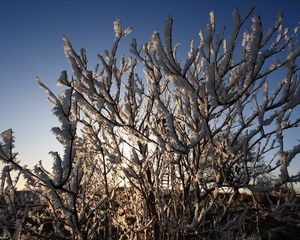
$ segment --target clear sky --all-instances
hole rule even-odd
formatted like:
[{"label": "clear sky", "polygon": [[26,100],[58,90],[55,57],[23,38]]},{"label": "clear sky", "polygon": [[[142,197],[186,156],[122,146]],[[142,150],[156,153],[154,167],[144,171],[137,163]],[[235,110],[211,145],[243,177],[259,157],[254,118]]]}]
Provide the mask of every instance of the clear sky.
[{"label": "clear sky", "polygon": [[191,39],[197,38],[198,31],[204,29],[209,19],[208,14],[213,9],[216,13],[217,26],[230,26],[232,22],[232,10],[238,8],[243,14],[249,6],[256,5],[256,14],[261,15],[263,23],[266,28],[274,22],[278,11],[283,11],[285,26],[293,28],[300,22],[300,2],[295,0],[275,1],[222,0],[216,1],[190,0],[170,0],[166,1],[160,0],[135,0],[94,1],[62,0],[0,0],[0,132],[12,127],[16,137],[16,148],[24,162],[32,166],[41,159],[50,165],[48,154],[50,150],[61,149],[50,131],[57,123],[51,112],[51,107],[46,100],[46,96],[35,82],[35,76],[39,75],[48,86],[57,91],[55,83],[61,71],[70,68],[64,55],[62,37],[65,33],[69,36],[75,49],[87,48],[92,65],[96,62],[96,54],[111,46],[114,35],[112,28],[114,20],[121,19],[124,26],[132,26],[135,31],[121,44],[121,49],[128,49],[130,39],[136,37],[140,43],[148,40],[154,30],[161,30],[168,15],[174,17],[174,27],[175,41],[182,43],[183,48],[187,48]]}]

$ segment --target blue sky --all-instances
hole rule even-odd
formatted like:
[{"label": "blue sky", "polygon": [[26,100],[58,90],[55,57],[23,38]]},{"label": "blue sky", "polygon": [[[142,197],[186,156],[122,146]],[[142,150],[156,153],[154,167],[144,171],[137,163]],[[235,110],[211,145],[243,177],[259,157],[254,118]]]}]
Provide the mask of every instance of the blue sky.
[{"label": "blue sky", "polygon": [[231,0],[207,1],[198,0],[172,1],[155,0],[151,1],[136,1],[130,0],[116,1],[104,1],[50,0],[1,0],[0,5],[0,108],[0,132],[12,127],[16,137],[16,148],[24,162],[32,166],[41,159],[50,167],[50,161],[47,152],[61,148],[49,130],[58,124],[51,112],[51,106],[47,103],[45,95],[35,81],[35,76],[39,75],[48,86],[56,91],[55,83],[61,71],[65,69],[70,70],[64,55],[62,37],[65,33],[69,36],[73,45],[76,49],[87,48],[92,68],[96,60],[96,54],[111,46],[114,36],[112,28],[114,19],[121,19],[124,26],[132,26],[134,31],[121,46],[121,52],[128,48],[130,40],[135,36],[140,43],[148,40],[154,30],[161,30],[168,15],[174,17],[174,33],[175,40],[181,43],[184,50],[188,46],[191,39],[197,38],[198,31],[204,29],[209,19],[208,14],[213,9],[216,13],[217,26],[231,26],[233,9],[238,8],[243,14],[249,6],[256,5],[256,14],[261,15],[263,23],[267,27],[274,22],[278,11],[283,11],[285,26],[293,28],[300,22],[300,2],[296,1],[235,1]]}]

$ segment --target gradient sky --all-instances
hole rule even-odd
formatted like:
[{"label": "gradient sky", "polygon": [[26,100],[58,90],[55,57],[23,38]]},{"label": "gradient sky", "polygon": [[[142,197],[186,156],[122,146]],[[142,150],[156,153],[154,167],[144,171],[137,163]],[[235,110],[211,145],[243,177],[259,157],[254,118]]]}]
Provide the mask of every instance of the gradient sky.
[{"label": "gradient sky", "polygon": [[59,91],[55,84],[60,72],[65,69],[69,70],[69,65],[64,55],[62,38],[65,33],[69,36],[75,49],[87,48],[92,69],[96,60],[96,54],[111,46],[114,35],[112,28],[114,20],[121,19],[124,26],[132,26],[134,31],[121,46],[121,52],[128,48],[131,38],[136,37],[139,43],[147,42],[153,31],[162,29],[166,18],[171,15],[174,19],[174,37],[176,42],[180,42],[185,50],[188,46],[191,39],[196,39],[199,30],[204,30],[208,20],[208,14],[212,9],[216,12],[217,26],[230,26],[232,22],[232,12],[236,7],[243,13],[252,5],[256,5],[256,14],[261,15],[263,24],[266,28],[274,22],[278,11],[284,11],[284,25],[291,28],[298,24],[300,19],[300,1],[251,1],[245,0],[235,1],[231,0],[207,1],[196,0],[168,1],[158,0],[138,1],[129,0],[117,1],[105,1],[49,0],[1,0],[0,6],[0,132],[10,128],[14,130],[16,138],[16,148],[25,164],[32,166],[40,160],[50,167],[51,163],[48,155],[48,151],[60,149],[60,145],[56,141],[49,129],[59,124],[51,112],[51,108],[46,99],[46,95],[38,86],[35,80],[35,76],[39,75],[48,86],[55,91]]}]

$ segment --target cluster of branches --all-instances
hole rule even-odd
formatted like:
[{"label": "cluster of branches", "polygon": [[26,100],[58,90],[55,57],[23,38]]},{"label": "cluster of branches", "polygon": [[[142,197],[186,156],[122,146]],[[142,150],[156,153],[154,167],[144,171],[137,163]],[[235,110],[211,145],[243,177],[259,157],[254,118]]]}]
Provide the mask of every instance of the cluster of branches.
[{"label": "cluster of branches", "polygon": [[[64,36],[64,50],[73,70],[71,78],[64,70],[56,83],[65,88],[58,97],[37,77],[38,84],[47,92],[49,101],[54,105],[53,111],[62,125],[51,129],[64,148],[64,153],[50,152],[53,159],[53,171],[45,169],[41,162],[32,170],[20,164],[13,150],[13,137],[11,129],[3,132],[0,148],[0,159],[7,165],[2,172],[1,196],[13,196],[16,188],[10,172],[15,171],[27,179],[27,188],[38,196],[40,200],[31,204],[24,204],[11,210],[10,219],[1,219],[2,226],[14,225],[13,239],[18,239],[22,234],[41,239],[156,239],[174,239],[186,236],[204,235],[224,238],[246,234],[245,223],[252,222],[256,228],[250,232],[259,234],[259,194],[278,190],[285,184],[300,181],[300,174],[290,175],[289,166],[300,151],[300,144],[287,145],[286,130],[294,128],[299,130],[300,85],[297,62],[300,52],[300,48],[297,42],[297,28],[291,32],[282,26],[282,15],[278,16],[276,22],[265,32],[259,16],[252,17],[252,26],[246,27],[253,13],[253,8],[242,17],[237,10],[233,12],[233,25],[231,34],[227,36],[224,31],[217,31],[214,12],[210,12],[210,19],[205,32],[200,32],[198,42],[192,40],[186,61],[180,61],[177,54],[178,45],[173,46],[172,31],[173,19],[166,19],[164,37],[155,31],[148,43],[139,45],[134,38],[131,44],[131,57],[117,59],[117,50],[121,40],[131,32],[131,28],[123,29],[120,20],[114,22],[115,39],[111,50],[98,55],[99,63],[93,71],[89,69],[86,50],[82,48],[78,54],[73,48],[68,38]],[[239,189],[248,189],[251,193],[251,201],[246,207],[238,208]],[[272,205],[273,213],[283,218],[282,210],[279,215],[277,210],[294,203],[289,195],[282,205]],[[262,181],[263,177],[278,172],[279,177],[271,181]],[[139,65],[143,66],[143,76],[138,69]],[[232,190],[232,194],[224,195],[225,190]]]}]

